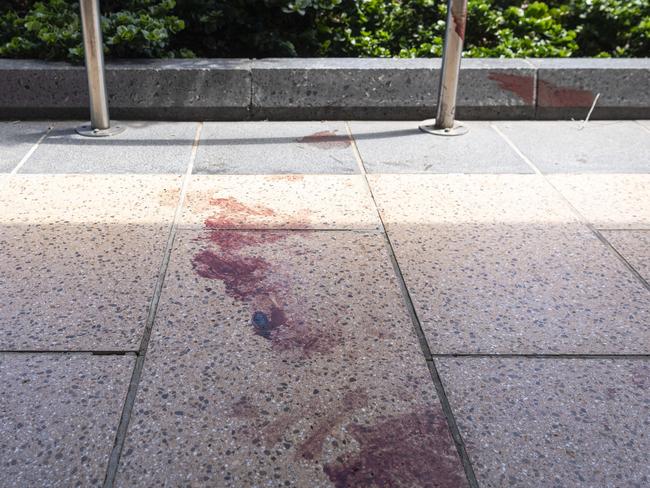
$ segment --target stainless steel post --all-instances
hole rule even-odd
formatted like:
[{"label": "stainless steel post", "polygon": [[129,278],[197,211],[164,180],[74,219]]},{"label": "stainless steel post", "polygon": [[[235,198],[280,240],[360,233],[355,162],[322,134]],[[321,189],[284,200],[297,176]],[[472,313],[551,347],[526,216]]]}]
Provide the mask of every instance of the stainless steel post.
[{"label": "stainless steel post", "polygon": [[467,127],[455,122],[455,115],[458,81],[464,40],[467,15],[467,0],[448,0],[448,7],[441,73],[439,87],[436,118],[424,121],[420,126],[420,130],[440,135],[462,135],[468,131]]},{"label": "stainless steel post", "polygon": [[91,124],[77,128],[78,133],[88,136],[108,136],[121,132],[123,128],[117,127],[111,128],[109,114],[107,93],[105,81],[103,46],[101,26],[101,18],[99,4],[99,0],[80,0],[80,8],[86,69],[89,91]]}]

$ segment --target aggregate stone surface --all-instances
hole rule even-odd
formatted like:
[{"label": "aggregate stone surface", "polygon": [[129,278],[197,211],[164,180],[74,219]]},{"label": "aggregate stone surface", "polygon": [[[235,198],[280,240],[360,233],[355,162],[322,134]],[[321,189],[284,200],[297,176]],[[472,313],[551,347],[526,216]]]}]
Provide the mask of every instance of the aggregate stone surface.
[{"label": "aggregate stone surface", "polygon": [[26,354],[0,353],[0,378],[3,390],[0,400],[0,437],[1,487],[12,488],[41,486],[56,487],[85,486],[102,486],[134,363],[134,356],[95,356],[87,354]]},{"label": "aggregate stone surface", "polygon": [[650,282],[650,230],[642,230],[640,231],[602,231],[603,235],[623,257],[646,281]]},{"label": "aggregate stone surface", "polygon": [[161,204],[161,199],[167,203],[178,190],[180,181],[177,177],[69,175],[18,175],[6,184],[0,197],[0,283],[4,298],[0,304],[0,348],[10,350],[137,350],[154,290],[174,209]]},{"label": "aggregate stone surface", "polygon": [[485,487],[521,487],[540,486],[557,488],[594,486],[605,487],[642,487],[650,484],[650,438],[648,434],[650,419],[650,365],[647,359],[624,360],[620,359],[442,358],[436,360],[442,380],[480,486]]},{"label": "aggregate stone surface", "polygon": [[454,175],[434,176],[382,176],[371,176],[371,184],[395,249],[396,255],[433,352],[442,354],[473,353],[543,354],[632,353],[647,354],[650,349],[650,292],[588,228],[576,220],[568,207],[540,177],[519,175],[505,176]]},{"label": "aggregate stone surface", "polygon": [[466,486],[464,474],[408,315],[404,307],[381,236],[354,232],[326,232],[182,231],[176,242],[118,474],[117,485],[266,486],[425,486],[441,487]]},{"label": "aggregate stone surface", "polygon": [[365,181],[361,175],[193,175],[187,191],[181,225],[191,227],[229,228],[360,229],[379,229],[379,219]]}]

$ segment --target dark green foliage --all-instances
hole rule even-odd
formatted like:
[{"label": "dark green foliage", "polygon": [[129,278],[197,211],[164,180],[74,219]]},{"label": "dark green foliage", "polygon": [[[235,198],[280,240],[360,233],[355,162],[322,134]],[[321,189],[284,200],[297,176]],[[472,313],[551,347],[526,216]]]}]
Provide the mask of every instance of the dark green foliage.
[{"label": "dark green foliage", "polygon": [[[441,55],[446,7],[445,0],[101,0],[106,55],[114,57],[193,57],[344,56],[374,56],[421,57]],[[550,0],[530,2],[511,0],[470,0],[465,52],[470,57],[650,56],[650,0]],[[0,0],[0,57],[28,57],[80,61],[83,55],[77,2],[62,0]]]}]

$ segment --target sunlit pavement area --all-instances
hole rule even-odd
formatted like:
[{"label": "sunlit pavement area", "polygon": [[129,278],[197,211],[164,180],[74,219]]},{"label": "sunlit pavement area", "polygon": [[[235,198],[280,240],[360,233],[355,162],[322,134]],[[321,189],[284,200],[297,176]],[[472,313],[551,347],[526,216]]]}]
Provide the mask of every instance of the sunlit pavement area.
[{"label": "sunlit pavement area", "polygon": [[418,132],[417,122],[128,122],[126,131],[112,138],[82,138],[73,129],[84,121],[0,122],[0,382],[1,487],[72,486],[521,487],[638,487],[650,485],[650,121],[470,122],[468,135],[446,138]]}]

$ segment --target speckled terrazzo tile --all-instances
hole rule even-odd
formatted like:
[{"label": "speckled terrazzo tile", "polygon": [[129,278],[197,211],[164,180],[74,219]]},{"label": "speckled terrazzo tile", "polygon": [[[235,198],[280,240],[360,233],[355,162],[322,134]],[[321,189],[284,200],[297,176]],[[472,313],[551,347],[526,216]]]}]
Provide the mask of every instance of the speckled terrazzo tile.
[{"label": "speckled terrazzo tile", "polygon": [[375,229],[379,229],[379,219],[364,179],[358,175],[193,175],[188,188],[181,225],[188,227],[233,228],[248,228]]},{"label": "speckled terrazzo tile", "polygon": [[603,235],[613,246],[646,281],[650,282],[650,230],[642,230],[640,231],[602,231]]},{"label": "speckled terrazzo tile", "polygon": [[650,229],[650,174],[608,174],[604,175],[549,175],[549,180],[589,222],[600,228],[639,228]]},{"label": "speckled terrazzo tile", "polygon": [[435,360],[480,486],[485,487],[521,487],[542,486],[552,488],[592,487],[644,487],[650,484],[650,437],[648,433],[650,414],[650,364],[646,360],[546,359],[447,358]]},{"label": "speckled terrazzo tile", "polygon": [[95,356],[84,354],[20,354],[2,353],[0,357],[0,380],[3,390],[0,400],[0,438],[0,457],[1,467],[0,486],[10,488],[45,486],[49,487],[102,486],[134,363],[134,356]]},{"label": "speckled terrazzo tile", "polygon": [[648,132],[634,121],[591,121],[581,130],[582,123],[571,121],[513,121],[495,123],[529,159],[544,173],[650,173],[650,138]]},{"label": "speckled terrazzo tile", "polygon": [[490,126],[487,122],[467,122],[470,132],[462,137],[440,137],[425,133],[418,129],[419,122],[384,121],[351,121],[350,126],[366,169],[370,173],[519,173],[528,174],[533,172],[525,163]]},{"label": "speckled terrazzo tile", "polygon": [[358,168],[344,121],[320,122],[316,121],[304,122],[283,121],[279,122],[260,121],[262,122],[212,122],[204,124],[194,166],[194,173],[207,174],[345,174],[359,173]]},{"label": "speckled terrazzo tile", "polygon": [[159,195],[167,195],[172,199],[180,180],[175,177],[24,176],[19,175],[10,182],[0,197],[0,286],[3,291],[3,299],[0,303],[0,349],[11,350],[138,350],[174,210],[161,204]]},{"label": "speckled terrazzo tile", "polygon": [[0,122],[0,173],[11,172],[32,147],[46,132],[50,124],[47,122],[35,122],[13,121],[11,122]]},{"label": "speckled terrazzo tile", "polygon": [[115,173],[142,174],[181,174],[185,172],[190,160],[191,150],[197,127],[197,122],[119,122],[128,128],[121,134],[104,138],[91,138],[78,135],[74,128],[81,123],[70,122],[66,124],[60,123],[43,141],[19,172],[57,174],[82,173],[107,174]]},{"label": "speckled terrazzo tile", "polygon": [[288,232],[214,231],[207,233],[181,231],[175,244],[117,477],[117,486],[310,486],[359,487],[382,486],[466,486],[465,478],[432,382],[403,303],[381,235],[354,232]]},{"label": "speckled terrazzo tile", "polygon": [[0,195],[0,226],[5,226],[57,224],[61,225],[90,223],[119,225],[128,224],[145,224],[166,225],[171,222],[178,199],[182,177],[169,175],[14,175],[8,181]]},{"label": "speckled terrazzo tile", "polygon": [[648,353],[650,349],[650,293],[607,247],[583,225],[576,221],[564,203],[539,176],[396,176],[371,176],[371,185],[382,212],[402,270],[433,353],[515,353],[519,354],[560,353]]}]

